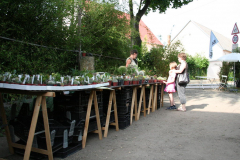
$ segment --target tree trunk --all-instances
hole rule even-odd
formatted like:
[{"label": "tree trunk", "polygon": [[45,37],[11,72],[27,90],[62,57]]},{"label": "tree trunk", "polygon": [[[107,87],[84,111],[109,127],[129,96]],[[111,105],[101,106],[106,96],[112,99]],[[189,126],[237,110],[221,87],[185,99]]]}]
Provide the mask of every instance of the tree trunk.
[{"label": "tree trunk", "polygon": [[150,0],[146,0],[144,5],[142,9],[141,8],[142,0],[140,3],[139,9],[134,20],[133,17],[134,19],[133,14],[133,7],[132,0],[130,0],[129,3],[130,12],[131,22],[134,22],[134,27],[137,32],[138,33],[136,37],[134,37],[134,45],[138,45],[140,48],[142,41],[140,35],[139,28],[139,24],[142,17],[146,12],[151,2]]}]

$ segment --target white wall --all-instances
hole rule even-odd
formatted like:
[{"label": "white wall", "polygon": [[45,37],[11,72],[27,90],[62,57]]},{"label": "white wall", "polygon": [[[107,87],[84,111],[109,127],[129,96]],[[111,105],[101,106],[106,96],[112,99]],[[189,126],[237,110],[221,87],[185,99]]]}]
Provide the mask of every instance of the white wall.
[{"label": "white wall", "polygon": [[[179,33],[179,35],[171,42],[173,43],[177,41],[178,40],[180,40],[185,50],[185,54],[186,53],[193,56],[197,54],[197,53],[209,59],[209,49],[210,39],[210,35],[205,34],[201,29],[191,22]],[[222,63],[221,62],[217,63],[218,62],[214,63],[210,62],[207,72],[207,76],[217,78],[215,79],[219,79],[218,72],[219,74],[220,68]],[[213,55],[212,59],[216,59],[224,55],[224,53],[220,45],[218,44],[217,44],[212,48],[213,50]]]}]

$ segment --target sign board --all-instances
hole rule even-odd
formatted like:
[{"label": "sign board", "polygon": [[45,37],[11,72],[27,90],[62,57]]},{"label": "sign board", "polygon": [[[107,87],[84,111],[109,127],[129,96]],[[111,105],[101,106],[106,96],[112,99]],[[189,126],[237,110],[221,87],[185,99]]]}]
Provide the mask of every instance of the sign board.
[{"label": "sign board", "polygon": [[232,51],[233,53],[235,49],[236,50],[238,48],[238,44],[232,44]]},{"label": "sign board", "polygon": [[232,39],[232,41],[235,45],[238,41],[238,36],[236,35],[234,35]]},{"label": "sign board", "polygon": [[236,23],[235,24],[231,35],[238,34],[239,34],[239,30]]}]

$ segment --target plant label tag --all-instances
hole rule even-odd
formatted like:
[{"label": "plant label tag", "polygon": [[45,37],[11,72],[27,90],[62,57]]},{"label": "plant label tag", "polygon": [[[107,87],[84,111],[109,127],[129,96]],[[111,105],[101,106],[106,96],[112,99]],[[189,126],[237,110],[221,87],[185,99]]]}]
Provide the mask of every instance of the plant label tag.
[{"label": "plant label tag", "polygon": [[33,75],[32,80],[32,84],[33,84],[35,76],[36,75]]}]

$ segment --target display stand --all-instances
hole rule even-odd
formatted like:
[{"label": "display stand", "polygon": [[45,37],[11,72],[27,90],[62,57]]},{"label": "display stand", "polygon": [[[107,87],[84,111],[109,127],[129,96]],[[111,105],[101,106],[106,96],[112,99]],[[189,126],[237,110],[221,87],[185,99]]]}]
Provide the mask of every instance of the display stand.
[{"label": "display stand", "polygon": [[160,104],[161,102],[160,108],[163,107],[163,102],[164,88],[164,83],[160,83],[161,87],[161,95]]},{"label": "display stand", "polygon": [[[138,120],[137,113],[138,115],[137,110],[137,89],[141,86],[139,85],[135,85],[131,87],[133,88],[132,100],[131,106],[130,119],[130,126],[132,124],[132,120],[133,116],[135,117],[135,121],[136,121]],[[134,115],[133,113],[133,107],[135,111]]]},{"label": "display stand", "polygon": [[137,118],[139,121],[141,109],[142,103],[143,101],[143,111],[142,111],[144,114],[144,118],[146,115],[146,109],[147,111],[146,106],[146,102],[145,89],[147,84],[142,84],[140,97],[139,102],[138,110],[137,114]]},{"label": "display stand", "polygon": [[[115,87],[117,88],[111,87],[114,89],[110,89],[109,102],[107,111],[106,122],[105,127],[102,127],[102,130],[104,130],[104,137],[107,137],[109,126],[110,125],[116,126],[115,127],[117,132],[118,130],[119,132],[118,116],[117,111],[116,96],[115,90],[121,89],[121,87]],[[112,105],[113,103],[114,115],[115,119],[115,123],[111,123],[109,124],[111,113]]]},{"label": "display stand", "polygon": [[98,104],[97,99],[96,90],[91,90],[91,92],[89,98],[87,111],[86,116],[84,131],[82,139],[82,148],[85,148],[86,144],[86,141],[88,132],[89,122],[91,110],[92,102],[94,101],[95,112],[96,116],[97,126],[98,129],[95,131],[94,132],[94,133],[98,133],[100,141],[101,139],[102,141],[102,133],[100,120]]},{"label": "display stand", "polygon": [[[48,117],[47,112],[46,101],[46,97],[55,97],[55,92],[42,92],[38,91],[36,92],[26,91],[22,91],[10,89],[2,89],[1,87],[0,92],[0,107],[1,115],[5,129],[7,140],[9,148],[11,154],[14,154],[14,150],[13,147],[23,149],[25,149],[24,157],[23,159],[25,160],[29,160],[30,155],[31,151],[47,155],[49,160],[53,160],[52,149],[50,135]],[[26,146],[21,144],[13,143],[10,137],[11,137],[6,116],[3,104],[2,94],[1,93],[24,94],[27,95],[36,95],[37,97],[35,105],[31,124],[27,142]],[[37,122],[40,109],[40,106],[42,106],[42,110],[44,125],[46,140],[47,150],[32,147],[33,140],[35,132]]]},{"label": "display stand", "polygon": [[[95,88],[103,86],[106,86],[110,83],[96,84],[98,85],[75,86],[68,86],[64,87],[58,86],[36,86],[22,85],[14,84],[0,83],[0,112],[3,122],[4,127],[5,125],[5,131],[9,148],[11,154],[14,154],[14,150],[13,147],[23,149],[25,149],[24,160],[29,160],[30,155],[31,151],[47,155],[49,160],[53,160],[53,156],[51,143],[49,125],[47,109],[46,102],[46,97],[55,97],[55,90],[57,92],[70,90],[74,91],[90,89],[91,91],[89,98],[86,118],[84,130],[84,134],[82,138],[82,148],[85,148],[88,129],[90,115],[91,111],[92,102],[94,99],[94,104],[95,108],[98,130],[96,131],[99,135],[99,139],[102,139],[102,134],[100,120],[98,105],[96,93],[97,89]],[[26,146],[12,142],[10,133],[7,120],[6,115],[3,104],[2,93],[21,94],[28,95],[37,96],[34,109],[30,128],[27,142]],[[40,107],[42,107],[42,113],[43,117],[46,140],[47,150],[32,147],[36,126],[37,124]]]}]

